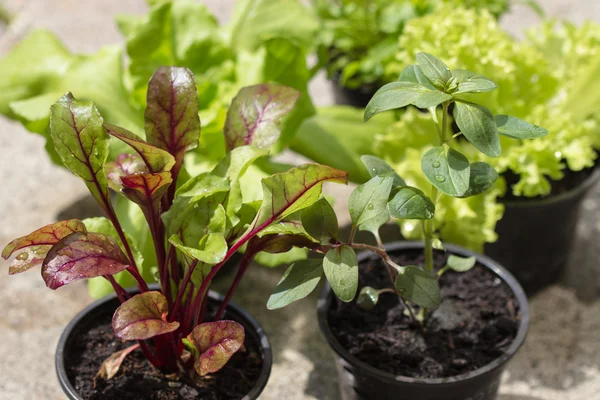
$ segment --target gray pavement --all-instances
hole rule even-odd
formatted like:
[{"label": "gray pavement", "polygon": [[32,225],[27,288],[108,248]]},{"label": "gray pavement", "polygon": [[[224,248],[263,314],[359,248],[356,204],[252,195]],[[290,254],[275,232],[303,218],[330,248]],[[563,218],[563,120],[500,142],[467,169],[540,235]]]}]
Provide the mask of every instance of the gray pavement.
[{"label": "gray pavement", "polygon": [[[600,398],[600,268],[596,265],[600,255],[599,226],[598,222],[600,186],[596,186],[586,200],[569,271],[561,284],[553,286],[535,296],[531,301],[532,323],[527,343],[511,363],[503,379],[500,400],[579,400]],[[10,278],[5,272],[0,275],[0,400],[51,400],[65,398],[57,384],[53,363],[55,347],[62,329],[74,315],[90,301],[84,283],[75,283],[54,292],[46,288],[35,270]],[[315,315],[315,295],[283,310],[268,312],[264,306],[270,290],[277,283],[282,271],[253,266],[246,280],[242,283],[236,301],[261,320],[273,343],[275,363],[269,383],[261,399],[338,399],[337,382],[331,355],[318,330]],[[57,219],[58,215],[73,207],[86,208],[86,190],[82,183],[67,172],[52,165],[45,155],[43,139],[28,133],[18,124],[0,117],[0,245],[4,246],[9,240]],[[0,34],[0,55],[4,54],[29,28],[44,27],[57,33],[72,51],[93,52],[103,45],[122,42],[113,22],[113,15],[121,13],[143,13],[146,8],[144,0],[0,0],[17,18],[13,26]],[[600,2],[593,0],[540,0],[550,16],[563,17],[579,23],[589,17],[600,21]],[[537,18],[525,8],[517,7],[504,21],[504,26],[518,37],[523,28],[537,22]],[[322,74],[311,85],[311,92],[319,105],[331,104],[334,98]],[[227,20],[233,0],[211,0],[205,2],[223,20]],[[349,194],[348,188],[334,193],[342,199]],[[0,271],[7,271],[7,265],[2,260]]]}]

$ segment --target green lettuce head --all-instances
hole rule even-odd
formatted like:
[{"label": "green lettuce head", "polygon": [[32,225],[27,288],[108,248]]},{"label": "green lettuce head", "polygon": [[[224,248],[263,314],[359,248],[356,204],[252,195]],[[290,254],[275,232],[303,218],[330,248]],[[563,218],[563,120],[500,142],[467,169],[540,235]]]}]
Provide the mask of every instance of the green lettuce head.
[{"label": "green lettuce head", "polygon": [[[432,14],[409,21],[399,41],[400,52],[397,57],[397,75],[406,66],[403,60],[411,60],[420,52],[429,52],[447,61],[448,67],[478,71],[495,82],[500,90],[477,95],[481,104],[500,113],[513,115],[549,129],[550,134],[546,137],[525,141],[517,141],[506,138],[501,139],[503,151],[501,158],[493,159],[469,150],[469,143],[464,143],[461,151],[490,164],[500,173],[512,172],[520,179],[507,189],[512,195],[532,197],[548,195],[551,190],[551,180],[561,179],[565,168],[576,171],[593,166],[596,158],[596,149],[600,148],[597,115],[586,114],[584,118],[575,118],[571,89],[579,74],[570,66],[573,59],[581,58],[582,70],[589,62],[589,55],[594,54],[599,43],[600,29],[588,23],[580,28],[566,24],[561,31],[553,29],[553,22],[542,26],[538,35],[530,34],[536,41],[517,42],[502,30],[493,16],[485,10],[451,9],[442,7]],[[444,200],[440,202],[436,216],[446,224],[437,226],[444,240],[481,250],[484,243],[495,240],[494,226],[502,215],[502,207],[495,200],[505,192],[505,182],[499,182],[491,192],[463,201]],[[415,110],[402,113],[399,122],[377,137],[374,154],[380,154],[404,176],[417,176],[420,168],[419,160],[430,140],[419,140],[420,135],[432,131],[423,127],[428,121]],[[401,227],[409,238],[420,234],[414,223],[408,222]]]}]

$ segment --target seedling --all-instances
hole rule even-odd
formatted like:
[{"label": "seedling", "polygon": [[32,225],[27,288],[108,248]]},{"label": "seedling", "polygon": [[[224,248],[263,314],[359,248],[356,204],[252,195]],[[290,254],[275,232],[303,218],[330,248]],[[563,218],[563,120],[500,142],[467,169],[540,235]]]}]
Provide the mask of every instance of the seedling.
[{"label": "seedling", "polygon": [[[443,245],[434,232],[433,221],[436,203],[442,195],[464,198],[481,194],[493,185],[499,175],[491,166],[483,162],[470,163],[466,157],[451,146],[458,136],[463,136],[479,151],[490,157],[498,157],[501,153],[499,134],[518,139],[528,139],[547,135],[546,130],[514,117],[503,115],[494,115],[486,108],[474,102],[477,94],[497,89],[495,83],[481,75],[465,70],[451,70],[441,61],[430,54],[420,53],[417,57],[417,65],[411,65],[404,70],[397,81],[383,86],[372,98],[365,110],[365,121],[384,111],[400,109],[411,105],[428,111],[439,140],[423,154],[421,164],[423,173],[431,184],[430,188],[421,189],[410,186],[384,161],[374,156],[362,156],[362,161],[372,178],[352,192],[348,204],[352,225],[348,240],[342,241],[339,236],[336,215],[327,201],[322,199],[303,211],[301,218],[305,230],[315,242],[310,249],[325,256],[321,259],[311,259],[293,264],[286,272],[268,303],[268,308],[279,308],[308,295],[325,275],[337,297],[344,302],[351,302],[357,294],[359,274],[355,250],[368,250],[380,256],[386,266],[397,295],[406,303],[408,312],[414,319],[426,324],[429,313],[440,305],[439,277],[447,271],[466,272],[477,263],[474,257],[465,258],[450,254],[445,266],[436,272],[434,268],[434,248],[443,249]],[[425,261],[424,265],[399,265],[392,260],[385,250],[379,236],[379,228],[391,218],[419,220],[423,223]],[[391,290],[366,287],[361,290],[357,300],[357,305],[368,310],[375,307],[380,295]],[[374,246],[354,242],[354,236],[359,229],[373,233],[378,245]],[[449,111],[452,105],[452,115],[461,132],[454,135],[450,133]]]},{"label": "seedling", "polygon": [[[93,102],[77,100],[69,92],[51,107],[50,133],[56,150],[65,166],[82,179],[105,213],[106,219],[88,221],[70,220],[54,223],[14,240],[5,247],[2,258],[14,256],[8,273],[16,274],[40,265],[45,284],[52,290],[84,278],[104,277],[111,284],[121,303],[111,320],[114,333],[120,339],[138,341],[135,345],[113,355],[103,364],[100,374],[108,378],[114,375],[127,354],[139,346],[152,364],[166,373],[207,375],[219,371],[244,344],[244,327],[236,321],[221,320],[227,305],[254,256],[260,251],[281,252],[293,244],[302,245],[307,239],[286,236],[286,230],[295,231],[295,225],[285,221],[291,214],[314,203],[320,196],[323,181],[347,182],[347,173],[317,164],[303,165],[263,179],[263,201],[243,203],[241,180],[250,163],[268,154],[268,149],[279,137],[281,119],[292,110],[300,95],[299,91],[277,84],[265,84],[243,88],[233,100],[225,121],[224,138],[228,154],[213,170],[190,178],[182,173],[184,154],[198,145],[200,134],[197,88],[192,72],[186,68],[161,67],[155,72],[148,85],[145,119],[145,140],[123,128],[105,123]],[[142,210],[152,235],[160,291],[150,291],[138,268],[140,254],[119,221],[112,203],[109,188],[137,204]],[[209,314],[207,296],[212,279],[237,250],[245,250],[237,274],[220,308]],[[133,150],[107,163],[109,140],[122,140]],[[114,275],[123,271],[135,278],[140,294],[132,296],[117,282]]]}]

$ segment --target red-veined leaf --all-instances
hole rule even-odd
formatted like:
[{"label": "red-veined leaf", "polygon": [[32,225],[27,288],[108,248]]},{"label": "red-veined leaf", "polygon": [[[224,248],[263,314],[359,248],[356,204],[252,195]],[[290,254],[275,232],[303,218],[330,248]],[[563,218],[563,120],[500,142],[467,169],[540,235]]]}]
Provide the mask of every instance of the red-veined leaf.
[{"label": "red-veined leaf", "polygon": [[96,233],[87,233],[75,232],[64,238],[54,245],[47,254],[42,266],[42,276],[48,287],[52,289],[56,289],[71,282],[82,279],[115,274],[127,268],[129,261],[120,248],[116,240],[107,235]]},{"label": "red-veined leaf", "polygon": [[147,96],[147,106],[145,112],[145,129],[148,143],[154,146],[167,151],[174,156],[176,161],[174,173],[177,174],[186,151],[197,147],[200,136],[200,121],[198,115],[198,99],[196,86],[193,73],[188,68],[168,67],[159,67],[149,81]]},{"label": "red-veined leaf", "polygon": [[41,266],[48,252],[51,248],[51,245],[40,245],[38,246],[33,246],[27,247],[18,253],[15,258],[11,263],[9,269],[9,274],[11,275],[23,272],[37,266]]},{"label": "red-veined leaf", "polygon": [[105,168],[109,186],[118,193],[122,188],[121,177],[124,176],[142,172],[148,172],[147,166],[138,154],[121,154],[113,161],[106,163]]},{"label": "red-veined leaf", "polygon": [[56,150],[65,166],[73,173],[82,178],[93,196],[107,213],[111,213],[111,206],[109,200],[108,185],[104,167],[108,153],[109,137],[103,126],[103,120],[93,102],[76,100],[71,93],[67,93],[61,99],[51,106],[50,113],[50,132]]},{"label": "red-veined leaf", "polygon": [[151,338],[155,336],[175,331],[180,326],[179,322],[167,322],[168,308],[168,304],[164,295],[156,291],[150,291],[134,296],[118,307],[113,316],[112,325],[115,335],[124,340],[143,340]]},{"label": "red-veined leaf", "polygon": [[174,157],[168,152],[157,147],[150,145],[138,136],[124,128],[118,126],[107,124],[103,124],[109,134],[121,140],[127,144],[137,152],[147,167],[147,171],[155,173],[169,171],[175,163]]},{"label": "red-veined leaf", "polygon": [[323,182],[328,181],[346,184],[348,173],[321,164],[306,164],[293,168],[286,172],[275,174],[262,180],[263,196],[261,207],[254,221],[252,231],[257,232],[274,222],[311,205],[320,198]]},{"label": "red-veined leaf", "polygon": [[65,237],[75,232],[87,232],[87,231],[83,222],[77,219],[71,219],[47,225],[29,234],[13,240],[5,247],[1,254],[4,259],[7,259],[16,251],[29,246],[40,245],[53,245],[57,243]]},{"label": "red-veined leaf", "polygon": [[220,321],[204,323],[196,326],[187,338],[196,348],[200,354],[195,361],[194,367],[197,373],[201,376],[216,372],[223,368],[232,356],[242,347],[245,337],[244,327],[235,321],[223,320]]},{"label": "red-veined leaf", "polygon": [[268,148],[277,141],[281,133],[280,127],[281,119],[291,112],[300,96],[300,92],[287,86],[274,83],[268,83],[242,88],[233,100],[228,111],[224,129],[227,151],[243,145],[252,145],[259,148]]},{"label": "red-veined leaf", "polygon": [[151,204],[157,205],[169,186],[172,182],[172,178],[170,172],[164,172],[160,173],[142,173],[131,175],[121,177],[124,194],[130,199],[140,205],[145,206]]}]

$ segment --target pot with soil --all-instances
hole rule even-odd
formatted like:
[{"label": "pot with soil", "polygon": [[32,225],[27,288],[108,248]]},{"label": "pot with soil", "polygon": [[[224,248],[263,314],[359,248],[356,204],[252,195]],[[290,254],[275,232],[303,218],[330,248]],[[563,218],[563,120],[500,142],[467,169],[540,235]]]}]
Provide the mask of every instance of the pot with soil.
[{"label": "pot with soil", "polygon": [[349,88],[345,86],[340,82],[341,72],[338,71],[333,74],[330,79],[332,84],[332,87],[336,104],[343,105],[349,105],[358,108],[365,108],[369,101],[381,85],[375,84],[362,84],[357,88]]},{"label": "pot with soil", "polygon": [[[552,194],[543,198],[525,198],[511,197],[500,200],[505,206],[504,217],[497,223],[496,230],[499,236],[498,241],[485,245],[485,253],[502,264],[513,273],[529,295],[557,281],[562,275],[567,265],[575,235],[583,200],[600,176],[600,168],[591,168],[578,172],[568,171],[563,179],[552,183]],[[510,185],[510,176],[507,181]]]},{"label": "pot with soil", "polygon": [[[224,314],[224,318],[240,323],[245,329],[244,351],[237,352],[221,371],[203,378],[177,379],[173,376],[166,376],[148,362],[143,353],[138,348],[126,357],[118,373],[112,378],[108,380],[96,376],[103,360],[116,352],[127,348],[135,343],[121,340],[115,337],[111,323],[114,311],[120,304],[115,294],[94,302],[75,317],[63,332],[56,351],[56,369],[60,384],[68,399],[74,400],[93,399],[118,399],[122,400],[147,398],[160,399],[257,399],[268,381],[272,364],[272,354],[270,344],[264,331],[260,325],[252,316],[235,304],[229,303]],[[221,295],[211,291],[209,295],[209,314],[215,313],[223,299]]]},{"label": "pot with soil", "polygon": [[[324,288],[318,307],[318,318],[322,332],[335,353],[343,399],[412,400],[495,400],[503,370],[525,340],[529,322],[529,314],[526,296],[516,279],[500,265],[489,258],[452,245],[446,245],[447,253],[463,257],[476,256],[476,266],[467,272],[448,271],[440,277],[441,305],[431,315],[425,327],[415,322],[405,311],[403,302],[394,294],[381,294],[378,304],[371,310],[360,309],[355,302],[345,303],[336,300],[329,286]],[[389,288],[393,287],[378,256],[370,252],[362,252],[358,257],[361,274],[359,289],[366,286]],[[423,244],[419,242],[396,242],[386,246],[386,251],[395,263],[402,265],[418,265],[424,262]],[[437,270],[446,264],[447,255],[442,252],[435,252],[434,259]]]}]

